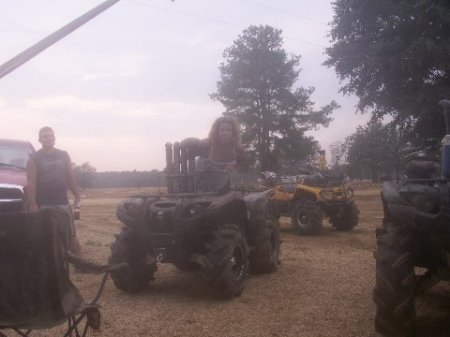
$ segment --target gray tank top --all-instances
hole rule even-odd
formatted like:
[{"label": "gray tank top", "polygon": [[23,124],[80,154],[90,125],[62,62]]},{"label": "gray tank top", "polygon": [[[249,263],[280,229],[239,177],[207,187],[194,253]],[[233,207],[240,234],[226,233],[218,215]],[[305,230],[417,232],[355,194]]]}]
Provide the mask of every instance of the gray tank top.
[{"label": "gray tank top", "polygon": [[65,205],[69,203],[67,193],[67,181],[66,172],[68,160],[68,154],[64,151],[55,149],[52,153],[48,154],[40,150],[30,155],[30,156],[35,163],[37,168],[36,200],[39,206],[46,205]]}]

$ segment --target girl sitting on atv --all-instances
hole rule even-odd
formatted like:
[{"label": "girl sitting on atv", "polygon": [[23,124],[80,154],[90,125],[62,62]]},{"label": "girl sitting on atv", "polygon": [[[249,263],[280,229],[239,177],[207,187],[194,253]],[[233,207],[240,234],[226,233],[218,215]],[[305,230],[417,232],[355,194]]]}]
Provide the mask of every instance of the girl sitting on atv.
[{"label": "girl sitting on atv", "polygon": [[241,142],[241,132],[239,123],[235,117],[231,116],[221,116],[215,120],[211,128],[208,138],[202,140],[195,138],[189,138],[185,139],[181,142],[181,146],[186,149],[197,158],[196,162],[197,176],[197,186],[199,191],[217,191],[228,190],[230,187],[230,178],[229,173],[240,167],[242,168],[245,158],[245,154],[243,146]]}]

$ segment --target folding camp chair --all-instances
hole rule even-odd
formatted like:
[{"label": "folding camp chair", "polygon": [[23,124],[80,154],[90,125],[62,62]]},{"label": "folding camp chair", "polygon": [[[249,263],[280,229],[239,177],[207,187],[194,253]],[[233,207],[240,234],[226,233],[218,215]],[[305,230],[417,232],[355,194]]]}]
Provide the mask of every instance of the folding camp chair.
[{"label": "folding camp chair", "polygon": [[[100,312],[97,304],[110,271],[121,266],[98,266],[75,257],[68,252],[69,234],[68,217],[66,213],[52,209],[45,209],[34,213],[8,213],[0,214],[0,336],[7,336],[1,331],[14,330],[19,336],[30,336],[33,330],[51,328],[67,322],[67,330],[63,336],[86,336],[89,328],[100,329]],[[68,263],[72,263],[77,267],[87,272],[95,272],[104,274],[96,296],[90,303],[86,303],[70,279],[69,274]]]}]

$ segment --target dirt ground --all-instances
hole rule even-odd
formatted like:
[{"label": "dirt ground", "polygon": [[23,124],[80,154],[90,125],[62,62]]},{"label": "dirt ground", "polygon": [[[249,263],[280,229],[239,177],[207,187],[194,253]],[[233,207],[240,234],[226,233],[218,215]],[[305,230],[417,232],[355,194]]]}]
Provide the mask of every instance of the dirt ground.
[{"label": "dirt ground", "polygon": [[[148,290],[137,295],[127,294],[117,289],[109,278],[101,298],[102,326],[100,332],[91,332],[90,336],[205,336],[224,337],[253,336],[282,337],[367,337],[376,336],[373,326],[375,308],[371,295],[374,282],[375,261],[373,255],[375,248],[374,229],[382,222],[382,212],[378,190],[356,191],[356,202],[361,212],[359,225],[350,233],[336,232],[326,221],[322,234],[311,237],[300,237],[291,230],[289,220],[282,217],[282,262],[277,272],[264,275],[250,275],[242,295],[230,301],[221,301],[213,298],[199,275],[179,271],[170,265],[160,265],[154,282]],[[106,189],[104,190],[86,190],[81,211],[81,220],[76,222],[85,257],[95,262],[106,263],[110,251],[109,247],[121,225],[114,215],[118,200],[126,195],[141,191]],[[450,293],[447,288],[442,289],[438,287],[419,300],[419,337],[449,336]],[[87,300],[91,299],[100,280],[99,275],[72,274],[72,279]],[[60,329],[43,331],[39,336],[58,336]]]}]

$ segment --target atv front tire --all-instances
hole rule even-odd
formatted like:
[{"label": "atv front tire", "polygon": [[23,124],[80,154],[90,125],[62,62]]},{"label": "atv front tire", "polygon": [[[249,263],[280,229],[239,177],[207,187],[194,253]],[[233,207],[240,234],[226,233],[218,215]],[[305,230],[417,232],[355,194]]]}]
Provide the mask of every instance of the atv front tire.
[{"label": "atv front tire", "polygon": [[407,226],[403,226],[391,224],[386,224],[384,228],[377,230],[376,274],[376,281],[373,293],[373,298],[377,307],[375,319],[375,330],[384,336],[391,336],[408,337],[413,336],[415,319],[415,293],[414,288],[416,281],[411,245],[412,241],[412,236],[408,230]]},{"label": "atv front tire", "polygon": [[258,273],[268,273],[273,272],[277,269],[280,259],[280,232],[278,219],[271,212],[265,216],[265,222],[257,228],[255,235],[255,246],[251,252],[249,257],[251,270]]},{"label": "atv front tire", "polygon": [[202,267],[202,274],[211,286],[215,294],[219,297],[225,299],[230,299],[241,294],[243,288],[243,284],[247,276],[249,267],[248,250],[245,234],[239,226],[234,224],[224,224],[217,227],[211,234],[211,239],[205,244],[207,261]]},{"label": "atv front tire", "polygon": [[111,246],[111,255],[109,259],[110,264],[126,262],[128,266],[115,270],[111,272],[111,277],[116,287],[126,292],[135,293],[146,288],[151,279],[153,281],[153,276],[157,268],[156,262],[148,263],[146,261],[146,252],[142,244],[140,244],[138,236],[133,234],[128,228],[124,228],[115,241]]},{"label": "atv front tire", "polygon": [[322,229],[323,213],[321,207],[314,200],[308,199],[300,199],[296,201],[295,200],[292,210],[291,220],[298,233],[302,235],[310,235],[318,233]]},{"label": "atv front tire", "polygon": [[339,231],[350,231],[358,224],[359,220],[359,210],[354,202],[350,201],[345,205],[341,215],[336,217],[331,217],[330,221],[333,227],[335,227]]}]

